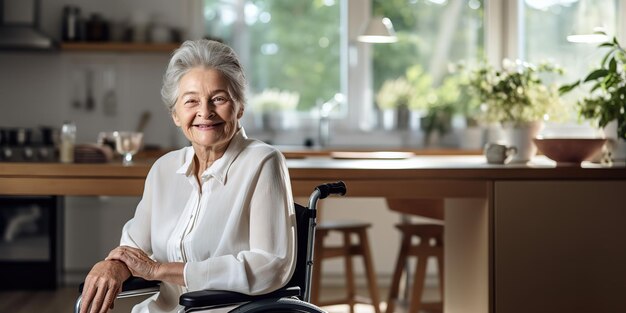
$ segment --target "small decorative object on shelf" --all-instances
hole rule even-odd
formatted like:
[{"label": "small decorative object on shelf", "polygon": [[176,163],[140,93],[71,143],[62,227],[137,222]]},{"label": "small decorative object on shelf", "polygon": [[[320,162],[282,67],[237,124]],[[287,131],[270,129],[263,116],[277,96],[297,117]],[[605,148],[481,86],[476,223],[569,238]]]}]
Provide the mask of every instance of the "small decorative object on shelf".
[{"label": "small decorative object on shelf", "polygon": [[180,30],[167,24],[159,19],[151,20],[150,15],[144,12],[139,12],[133,15],[133,20],[130,24],[112,19],[99,12],[94,12],[88,16],[81,16],[81,8],[74,5],[66,5],[63,9],[62,36],[61,51],[86,52],[162,52],[169,53],[176,49],[180,46],[181,36]]}]

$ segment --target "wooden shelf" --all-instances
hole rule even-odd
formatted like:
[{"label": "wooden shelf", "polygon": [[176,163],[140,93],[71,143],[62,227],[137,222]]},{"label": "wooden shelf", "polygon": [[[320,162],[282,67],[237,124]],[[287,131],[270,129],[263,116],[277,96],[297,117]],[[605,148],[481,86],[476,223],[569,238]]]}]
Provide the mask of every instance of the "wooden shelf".
[{"label": "wooden shelf", "polygon": [[79,42],[77,43],[61,43],[61,50],[64,51],[87,52],[163,52],[167,53],[171,52],[179,47],[180,43],[137,43],[115,42],[104,42],[100,43],[84,42]]}]

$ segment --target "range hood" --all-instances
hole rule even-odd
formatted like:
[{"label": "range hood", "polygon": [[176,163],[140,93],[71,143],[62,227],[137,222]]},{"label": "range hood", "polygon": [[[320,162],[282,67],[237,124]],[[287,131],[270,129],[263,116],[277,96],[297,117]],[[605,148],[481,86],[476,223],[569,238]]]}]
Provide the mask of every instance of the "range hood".
[{"label": "range hood", "polygon": [[51,38],[38,31],[37,29],[28,26],[10,25],[0,25],[0,50],[53,50],[57,48],[57,43]]},{"label": "range hood", "polygon": [[0,0],[0,50],[34,50],[41,51],[56,50],[58,46],[56,41],[39,30],[39,18],[40,0]]}]

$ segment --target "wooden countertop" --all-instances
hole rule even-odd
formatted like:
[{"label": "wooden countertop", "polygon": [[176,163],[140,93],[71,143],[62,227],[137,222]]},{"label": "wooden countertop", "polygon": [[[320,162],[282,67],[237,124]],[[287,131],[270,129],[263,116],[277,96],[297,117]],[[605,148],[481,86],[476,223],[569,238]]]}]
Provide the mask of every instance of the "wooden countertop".
[{"label": "wooden countertop", "polygon": [[[488,190],[485,184],[499,180],[626,180],[626,168],[623,164],[607,167],[584,162],[582,167],[556,167],[554,162],[540,155],[527,165],[487,165],[483,156],[469,155],[456,156],[418,156],[402,159],[335,159],[325,156],[319,156],[287,160],[295,196],[309,195],[315,185],[324,182],[343,180],[350,186],[350,196],[395,196],[399,197],[408,192],[417,192],[426,197],[487,197]],[[11,195],[16,194],[101,195],[141,195],[144,181],[152,162],[148,161],[139,161],[134,166],[125,167],[118,163],[94,164],[24,163],[0,163],[0,194]]]}]

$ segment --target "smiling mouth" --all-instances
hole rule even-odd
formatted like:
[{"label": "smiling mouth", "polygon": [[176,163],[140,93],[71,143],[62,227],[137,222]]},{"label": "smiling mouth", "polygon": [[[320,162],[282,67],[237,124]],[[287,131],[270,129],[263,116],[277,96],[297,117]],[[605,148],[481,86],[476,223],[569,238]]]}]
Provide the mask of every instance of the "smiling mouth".
[{"label": "smiling mouth", "polygon": [[214,122],[216,123],[208,124],[196,124],[192,125],[192,126],[201,130],[205,130],[214,129],[222,125],[224,123],[222,122]]}]

